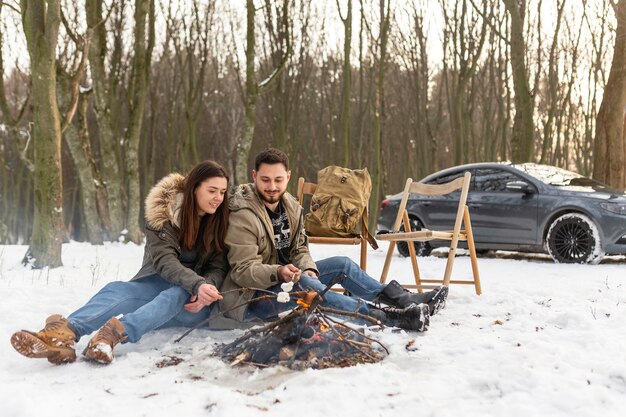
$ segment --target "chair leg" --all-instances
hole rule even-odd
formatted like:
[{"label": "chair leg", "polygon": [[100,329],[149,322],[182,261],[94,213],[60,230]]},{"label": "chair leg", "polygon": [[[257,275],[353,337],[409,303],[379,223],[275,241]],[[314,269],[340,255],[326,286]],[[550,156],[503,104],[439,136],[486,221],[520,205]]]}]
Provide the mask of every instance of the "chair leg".
[{"label": "chair leg", "polygon": [[365,238],[361,238],[360,262],[360,268],[364,271],[366,271],[367,265],[367,241]]},{"label": "chair leg", "polygon": [[475,290],[477,295],[480,295],[482,292],[479,274],[478,267],[475,245],[473,235],[469,211],[466,205],[464,212],[464,217],[465,229],[468,245],[470,253],[470,257],[474,280]]},{"label": "chair leg", "polygon": [[[408,250],[413,270],[416,286],[418,293],[422,293],[423,291],[421,280],[420,273],[417,260],[417,255],[415,249],[414,243],[411,241],[407,241]],[[403,214],[404,230],[406,231],[410,231],[410,223],[407,211],[405,210]]]},{"label": "chair leg", "polygon": [[454,235],[450,247],[443,280],[443,285],[448,286],[450,285],[450,280],[455,259],[456,255],[456,251],[458,244],[458,240],[459,230],[455,230],[453,233]]},{"label": "chair leg", "polygon": [[388,250],[383,268],[381,275],[380,282],[380,283],[385,284],[389,270],[392,256],[395,248],[396,242],[394,241],[390,241]]},{"label": "chair leg", "polygon": [[423,291],[420,273],[416,254],[415,249],[412,242],[408,242],[409,244],[409,252],[413,270],[414,278],[416,286],[418,293],[422,293]]},{"label": "chair leg", "polygon": [[443,281],[443,285],[445,286],[449,286],[450,284],[450,280],[454,262],[455,261],[456,253],[456,247],[451,246],[449,252],[444,275]]}]

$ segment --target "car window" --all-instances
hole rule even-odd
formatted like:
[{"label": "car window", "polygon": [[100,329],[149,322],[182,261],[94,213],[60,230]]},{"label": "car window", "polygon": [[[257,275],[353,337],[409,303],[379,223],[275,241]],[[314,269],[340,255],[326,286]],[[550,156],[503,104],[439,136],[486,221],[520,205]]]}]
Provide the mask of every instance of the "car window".
[{"label": "car window", "polygon": [[492,192],[502,192],[506,191],[506,184],[515,181],[524,181],[524,179],[513,173],[499,169],[486,168],[476,169],[473,184],[473,191]]},{"label": "car window", "polygon": [[575,181],[583,176],[579,174],[557,167],[531,163],[514,165],[514,167],[538,179],[544,183],[550,185],[559,186],[574,185],[570,182]]},{"label": "car window", "polygon": [[455,172],[433,178],[426,182],[428,184],[434,184],[434,185],[447,183],[452,181],[460,177],[463,177],[466,171],[457,171]]},{"label": "car window", "polygon": [[597,191],[622,193],[621,191],[613,190],[607,185],[599,181],[585,177],[575,172],[570,171],[557,167],[532,163],[524,163],[511,166],[530,175],[542,182],[548,185],[560,187],[564,187],[571,190],[589,191],[593,190]]}]

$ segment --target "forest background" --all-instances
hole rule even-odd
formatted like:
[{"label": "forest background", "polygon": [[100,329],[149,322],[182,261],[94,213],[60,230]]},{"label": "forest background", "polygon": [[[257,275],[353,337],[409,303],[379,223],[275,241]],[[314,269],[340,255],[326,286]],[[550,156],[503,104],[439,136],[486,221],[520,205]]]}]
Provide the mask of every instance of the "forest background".
[{"label": "forest background", "polygon": [[161,0],[0,0],[0,244],[29,244],[24,260],[35,267],[60,266],[62,243],[71,239],[99,244],[106,240],[142,241],[142,199],[155,181],[173,170],[183,173],[200,160],[210,158],[223,162],[235,183],[247,182],[253,154],[270,145],[290,153],[292,176],[315,179],[317,170],[330,164],[368,168],[374,182],[369,216],[374,223],[379,202],[386,194],[399,192],[407,176],[418,179],[441,168],[474,161],[540,162],[571,169],[619,188],[626,187],[624,121],[626,101],[626,0],[322,0],[195,0],[172,2]]}]

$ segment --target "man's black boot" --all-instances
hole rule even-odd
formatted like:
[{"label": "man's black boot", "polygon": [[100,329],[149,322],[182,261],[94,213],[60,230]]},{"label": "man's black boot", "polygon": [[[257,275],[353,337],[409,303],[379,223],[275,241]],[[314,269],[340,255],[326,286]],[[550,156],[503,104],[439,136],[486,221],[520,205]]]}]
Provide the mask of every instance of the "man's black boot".
[{"label": "man's black boot", "polygon": [[431,314],[432,315],[444,308],[448,292],[448,288],[443,286],[425,293],[413,293],[404,288],[396,281],[392,280],[386,286],[375,301],[396,307],[402,308],[407,307],[411,304],[419,304],[423,303],[429,305]]},{"label": "man's black boot", "polygon": [[375,318],[385,325],[385,326],[401,328],[407,330],[413,330],[423,332],[428,329],[430,317],[428,304],[412,304],[404,308],[388,307],[379,309],[371,306],[369,315]]},{"label": "man's black boot", "polygon": [[441,310],[445,308],[448,294],[448,286],[442,286],[430,292],[435,292],[431,300],[427,303],[429,307],[430,313],[431,316],[435,314]]}]

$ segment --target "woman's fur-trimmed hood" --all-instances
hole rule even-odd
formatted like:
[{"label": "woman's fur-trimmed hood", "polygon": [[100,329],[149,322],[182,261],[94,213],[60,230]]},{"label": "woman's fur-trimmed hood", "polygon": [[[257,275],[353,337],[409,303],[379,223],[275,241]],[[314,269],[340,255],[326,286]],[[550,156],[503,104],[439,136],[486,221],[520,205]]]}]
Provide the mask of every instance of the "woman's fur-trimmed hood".
[{"label": "woman's fur-trimmed hood", "polygon": [[185,177],[177,173],[172,173],[160,180],[150,191],[145,201],[145,218],[148,225],[152,228],[157,230],[161,230],[165,222],[169,221],[174,225],[179,226],[179,212],[182,205],[183,197],[183,189]]}]

